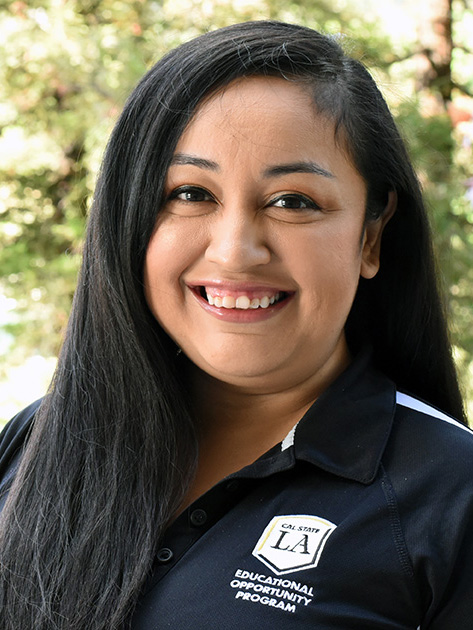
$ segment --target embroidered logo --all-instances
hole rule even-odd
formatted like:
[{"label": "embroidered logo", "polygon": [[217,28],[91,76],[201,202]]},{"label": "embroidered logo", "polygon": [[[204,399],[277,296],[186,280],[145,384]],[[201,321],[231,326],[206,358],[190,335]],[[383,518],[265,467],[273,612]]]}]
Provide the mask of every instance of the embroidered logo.
[{"label": "embroidered logo", "polygon": [[336,528],[335,524],[316,516],[306,515],[282,515],[273,518],[263,532],[253,551],[253,555],[278,575],[304,570],[317,566],[324,547],[329,537]]}]

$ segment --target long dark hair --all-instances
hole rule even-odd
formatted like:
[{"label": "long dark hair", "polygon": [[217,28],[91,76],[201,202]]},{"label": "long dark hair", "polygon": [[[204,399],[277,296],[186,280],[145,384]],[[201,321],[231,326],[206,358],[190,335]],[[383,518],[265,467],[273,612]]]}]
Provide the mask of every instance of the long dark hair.
[{"label": "long dark hair", "polygon": [[313,86],[314,107],[335,121],[337,140],[343,142],[368,186],[367,221],[381,216],[391,190],[397,191],[398,207],[383,236],[381,270],[374,280],[362,281],[346,328],[352,349],[371,343],[376,364],[400,386],[461,418],[463,412],[434,270],[428,224],[418,183],[389,110],[370,75],[360,63],[347,57],[335,41],[304,27],[274,22],[255,22],[231,26],[202,36],[172,51],[147,73],[129,99],[109,141],[91,213],[82,267],[68,330],[53,384],[38,413],[3,514],[0,543],[2,579],[2,629],[92,630],[125,628],[163,532],[182,498],[194,472],[197,449],[185,380],[176,367],[175,347],[153,319],[143,295],[143,267],[146,248],[159,211],[165,175],[179,137],[202,98],[237,78],[252,75],[274,75]]}]

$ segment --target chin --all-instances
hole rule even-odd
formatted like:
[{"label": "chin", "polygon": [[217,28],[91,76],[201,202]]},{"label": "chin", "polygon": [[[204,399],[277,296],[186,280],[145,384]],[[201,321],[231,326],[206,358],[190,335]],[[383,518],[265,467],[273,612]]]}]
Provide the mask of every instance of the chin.
[{"label": "chin", "polygon": [[232,358],[217,360],[207,360],[200,357],[198,358],[187,355],[198,369],[215,379],[228,384],[243,387],[257,387],[274,382],[274,375],[281,370],[281,366],[267,360],[247,360],[235,361],[234,355]]}]

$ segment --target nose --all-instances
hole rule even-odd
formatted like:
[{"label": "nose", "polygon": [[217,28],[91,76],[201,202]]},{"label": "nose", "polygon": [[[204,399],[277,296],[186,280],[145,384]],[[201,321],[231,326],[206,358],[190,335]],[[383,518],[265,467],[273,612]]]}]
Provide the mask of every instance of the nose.
[{"label": "nose", "polygon": [[267,264],[271,258],[271,252],[265,239],[264,218],[259,216],[255,213],[243,210],[238,207],[222,209],[211,225],[209,242],[206,252],[206,257],[208,261],[218,264],[222,268],[231,272],[241,272],[256,266]]}]

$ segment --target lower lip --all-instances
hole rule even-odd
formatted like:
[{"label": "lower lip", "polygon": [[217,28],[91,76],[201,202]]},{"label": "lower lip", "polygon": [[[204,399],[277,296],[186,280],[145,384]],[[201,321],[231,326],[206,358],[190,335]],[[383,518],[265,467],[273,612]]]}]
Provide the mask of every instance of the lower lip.
[{"label": "lower lip", "polygon": [[206,299],[201,296],[197,291],[191,290],[192,294],[204,310],[216,318],[222,321],[234,323],[254,323],[268,320],[277,314],[288,305],[295,294],[289,294],[282,300],[273,305],[268,306],[266,309],[259,307],[256,309],[229,309],[222,307],[219,308],[209,304]]}]

